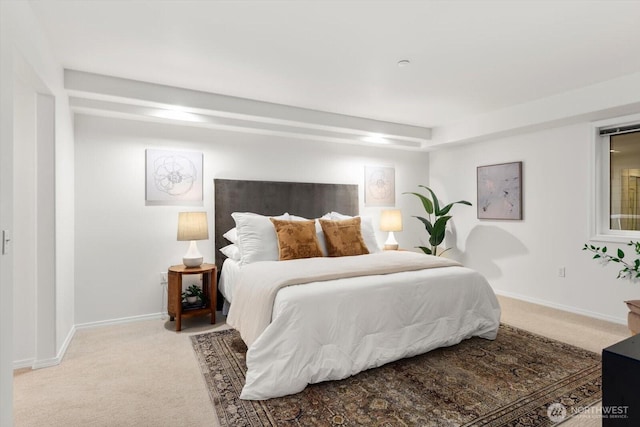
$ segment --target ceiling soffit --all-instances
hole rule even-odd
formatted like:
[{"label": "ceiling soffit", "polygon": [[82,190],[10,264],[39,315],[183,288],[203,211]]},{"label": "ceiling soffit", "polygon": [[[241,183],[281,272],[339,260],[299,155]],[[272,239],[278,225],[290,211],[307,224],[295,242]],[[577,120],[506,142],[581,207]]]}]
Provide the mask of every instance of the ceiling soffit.
[{"label": "ceiling soffit", "polygon": [[431,139],[431,129],[423,127],[400,124],[332,113],[193,90],[67,69],[65,73],[65,87],[70,96],[70,106],[74,112],[92,115],[118,117],[127,119],[178,124],[182,125],[269,135],[336,143],[343,143],[409,150],[425,150]]}]

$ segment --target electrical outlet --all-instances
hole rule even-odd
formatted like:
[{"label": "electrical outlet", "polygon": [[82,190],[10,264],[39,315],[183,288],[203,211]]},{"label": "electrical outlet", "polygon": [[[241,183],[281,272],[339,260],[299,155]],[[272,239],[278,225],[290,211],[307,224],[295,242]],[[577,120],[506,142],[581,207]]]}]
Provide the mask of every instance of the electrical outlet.
[{"label": "electrical outlet", "polygon": [[160,283],[162,287],[168,283],[168,273],[166,272],[160,272]]},{"label": "electrical outlet", "polygon": [[565,267],[559,267],[558,270],[558,276],[564,278],[565,276]]}]

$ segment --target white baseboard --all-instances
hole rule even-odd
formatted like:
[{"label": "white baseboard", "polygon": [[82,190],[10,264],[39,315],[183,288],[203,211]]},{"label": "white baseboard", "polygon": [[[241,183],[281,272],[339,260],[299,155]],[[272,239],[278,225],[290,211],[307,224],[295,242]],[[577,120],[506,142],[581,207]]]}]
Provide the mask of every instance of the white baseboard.
[{"label": "white baseboard", "polygon": [[15,361],[13,363],[13,370],[27,368],[37,369],[49,367],[57,365],[61,363],[68,348],[73,339],[77,330],[112,325],[129,323],[147,320],[157,320],[166,317],[167,313],[154,313],[152,314],[114,319],[102,321],[85,323],[72,326],[72,327],[64,341],[55,358],[40,360],[34,358]]},{"label": "white baseboard", "polygon": [[13,364],[13,370],[21,369],[26,368],[31,368],[36,360],[33,358],[29,358],[31,359],[26,359],[14,361]]},{"label": "white baseboard", "polygon": [[166,313],[153,313],[151,314],[143,315],[120,318],[101,321],[91,322],[80,324],[76,324],[75,327],[76,330],[92,328],[113,325],[129,323],[148,320],[157,320],[166,317]]},{"label": "white baseboard", "polygon": [[572,313],[607,321],[618,324],[627,325],[627,319],[610,316],[599,313],[581,309],[574,307],[556,303],[511,292],[493,289],[497,295],[499,295],[536,304]]},{"label": "white baseboard", "polygon": [[13,362],[13,369],[15,370],[25,368],[37,369],[49,367],[54,366],[60,364],[63,359],[68,347],[72,340],[75,333],[75,326],[72,327],[64,341],[55,358],[46,359],[42,360],[37,360],[33,358],[16,361]]},{"label": "white baseboard", "polygon": [[61,363],[71,342],[72,341],[76,331],[76,327],[77,326],[73,325],[70,330],[61,347],[58,352],[57,357]]},{"label": "white baseboard", "polygon": [[38,369],[50,367],[54,366],[59,365],[62,359],[56,356],[56,357],[48,359],[38,360],[34,361],[33,366],[32,364],[32,369]]}]

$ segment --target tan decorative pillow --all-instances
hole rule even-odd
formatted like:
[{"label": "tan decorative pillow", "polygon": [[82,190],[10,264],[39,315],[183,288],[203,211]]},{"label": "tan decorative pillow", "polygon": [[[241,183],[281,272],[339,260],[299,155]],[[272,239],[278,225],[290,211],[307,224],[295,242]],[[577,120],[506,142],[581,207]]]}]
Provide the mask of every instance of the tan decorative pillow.
[{"label": "tan decorative pillow", "polygon": [[640,315],[640,300],[628,300],[630,301],[625,301],[630,311]]},{"label": "tan decorative pillow", "polygon": [[323,256],[316,234],[315,224],[315,220],[305,221],[288,221],[271,218],[271,221],[274,225],[278,239],[279,257],[280,260],[290,260],[304,258],[319,257]]},{"label": "tan decorative pillow", "polygon": [[343,220],[319,220],[321,226],[325,237],[325,241],[327,246],[328,256],[332,257],[360,255],[369,254],[369,250],[364,242],[361,232],[361,217],[354,217],[354,218]]}]

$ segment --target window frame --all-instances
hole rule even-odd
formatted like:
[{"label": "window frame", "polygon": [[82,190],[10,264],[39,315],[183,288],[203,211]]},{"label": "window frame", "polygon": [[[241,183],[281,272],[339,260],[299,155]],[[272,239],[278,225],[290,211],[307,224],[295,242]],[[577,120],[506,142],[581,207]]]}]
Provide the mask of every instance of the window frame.
[{"label": "window frame", "polygon": [[619,230],[610,228],[610,217],[611,213],[610,202],[610,135],[600,135],[600,130],[613,127],[640,124],[640,114],[629,115],[592,123],[592,148],[591,171],[592,175],[590,221],[590,227],[591,241],[626,243],[631,239],[640,240],[640,231],[630,230]]}]

